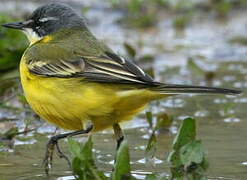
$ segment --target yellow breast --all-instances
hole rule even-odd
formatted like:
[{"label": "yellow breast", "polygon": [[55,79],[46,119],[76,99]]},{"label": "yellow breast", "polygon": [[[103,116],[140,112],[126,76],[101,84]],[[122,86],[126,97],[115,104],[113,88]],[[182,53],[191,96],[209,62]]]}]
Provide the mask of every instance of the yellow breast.
[{"label": "yellow breast", "polygon": [[[22,60],[20,65],[21,81],[24,90],[25,96],[32,109],[44,119],[61,127],[65,129],[82,129],[85,122],[90,120],[90,116],[99,116],[103,114],[106,114],[112,111],[112,106],[115,102],[114,94],[108,90],[108,92],[104,91],[104,95],[96,93],[95,88],[100,91],[100,87],[96,88],[91,86],[83,85],[79,79],[65,78],[48,78],[35,75],[31,74],[27,68],[24,60]],[[109,98],[109,93],[111,93],[111,98]]]}]

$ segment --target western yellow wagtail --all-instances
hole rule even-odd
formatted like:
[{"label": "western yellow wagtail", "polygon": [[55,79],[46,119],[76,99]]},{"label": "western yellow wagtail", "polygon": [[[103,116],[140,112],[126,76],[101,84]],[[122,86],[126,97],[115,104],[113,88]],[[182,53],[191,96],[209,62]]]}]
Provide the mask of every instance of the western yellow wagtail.
[{"label": "western yellow wagtail", "polygon": [[95,38],[85,25],[83,18],[78,15],[73,9],[64,4],[56,3],[50,3],[35,10],[25,21],[5,24],[3,26],[9,28],[20,29],[26,34],[30,42],[30,46],[26,50],[20,62],[20,73],[22,86],[24,90],[25,96],[32,109],[45,120],[67,130],[76,130],[73,132],[57,135],[51,138],[48,143],[45,159],[45,169],[47,174],[51,166],[52,158],[54,149],[57,148],[60,156],[66,158],[60,150],[57,143],[59,139],[71,136],[102,130],[109,127],[113,128],[119,146],[124,136],[118,123],[129,120],[135,115],[144,109],[149,102],[177,94],[192,93],[233,94],[239,94],[241,91],[228,89],[209,87],[186,85],[168,84],[155,81],[139,67],[132,62],[116,54],[107,46]]}]

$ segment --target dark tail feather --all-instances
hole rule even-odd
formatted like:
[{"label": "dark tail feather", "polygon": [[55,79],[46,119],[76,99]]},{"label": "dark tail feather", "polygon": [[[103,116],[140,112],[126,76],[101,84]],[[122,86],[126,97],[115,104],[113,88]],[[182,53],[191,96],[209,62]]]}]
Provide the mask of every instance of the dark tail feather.
[{"label": "dark tail feather", "polygon": [[158,86],[150,88],[154,91],[157,91],[161,93],[162,94],[191,94],[219,94],[234,95],[241,94],[241,91],[239,90],[227,89],[223,88],[219,88],[202,86],[181,85],[173,84],[164,84],[161,83],[156,85]]}]

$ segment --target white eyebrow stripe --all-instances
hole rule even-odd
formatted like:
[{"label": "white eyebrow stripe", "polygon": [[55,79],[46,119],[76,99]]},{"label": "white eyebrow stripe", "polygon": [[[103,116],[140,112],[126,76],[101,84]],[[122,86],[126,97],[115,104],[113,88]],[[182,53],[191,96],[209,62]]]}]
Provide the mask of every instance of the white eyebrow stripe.
[{"label": "white eyebrow stripe", "polygon": [[45,22],[51,20],[58,20],[58,18],[54,17],[46,17],[38,20],[41,22]]},{"label": "white eyebrow stripe", "polygon": [[23,24],[26,25],[27,25],[33,22],[33,20],[29,19],[31,20],[24,21]]}]

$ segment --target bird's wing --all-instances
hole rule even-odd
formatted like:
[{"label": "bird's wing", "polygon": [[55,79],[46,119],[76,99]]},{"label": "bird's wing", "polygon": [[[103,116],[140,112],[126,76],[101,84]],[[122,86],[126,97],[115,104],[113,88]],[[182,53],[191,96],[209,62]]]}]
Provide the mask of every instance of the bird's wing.
[{"label": "bird's wing", "polygon": [[153,79],[148,75],[140,68],[132,62],[121,57],[111,52],[106,52],[100,56],[88,56],[77,54],[71,59],[62,59],[54,61],[44,61],[30,60],[28,63],[28,67],[31,72],[38,75],[45,76],[65,78],[78,77],[82,77],[89,81],[98,82],[121,83],[125,83],[130,84],[128,83],[153,84]]},{"label": "bird's wing", "polygon": [[240,94],[241,91],[229,89],[216,88],[212,87],[194,86],[187,85],[167,84],[156,82],[149,76],[141,70],[138,66],[131,62],[120,57],[113,53],[109,52],[105,52],[102,56],[92,56],[78,55],[72,56],[73,58],[65,59],[67,58],[58,58],[51,60],[46,59],[46,61],[36,60],[32,59],[27,61],[27,65],[31,73],[42,76],[52,77],[67,78],[81,78],[88,81],[93,82],[107,83],[130,84],[135,84],[135,88],[138,84],[140,88],[149,88],[153,91],[156,91],[160,94],[173,94],[196,93],[226,94]]}]

